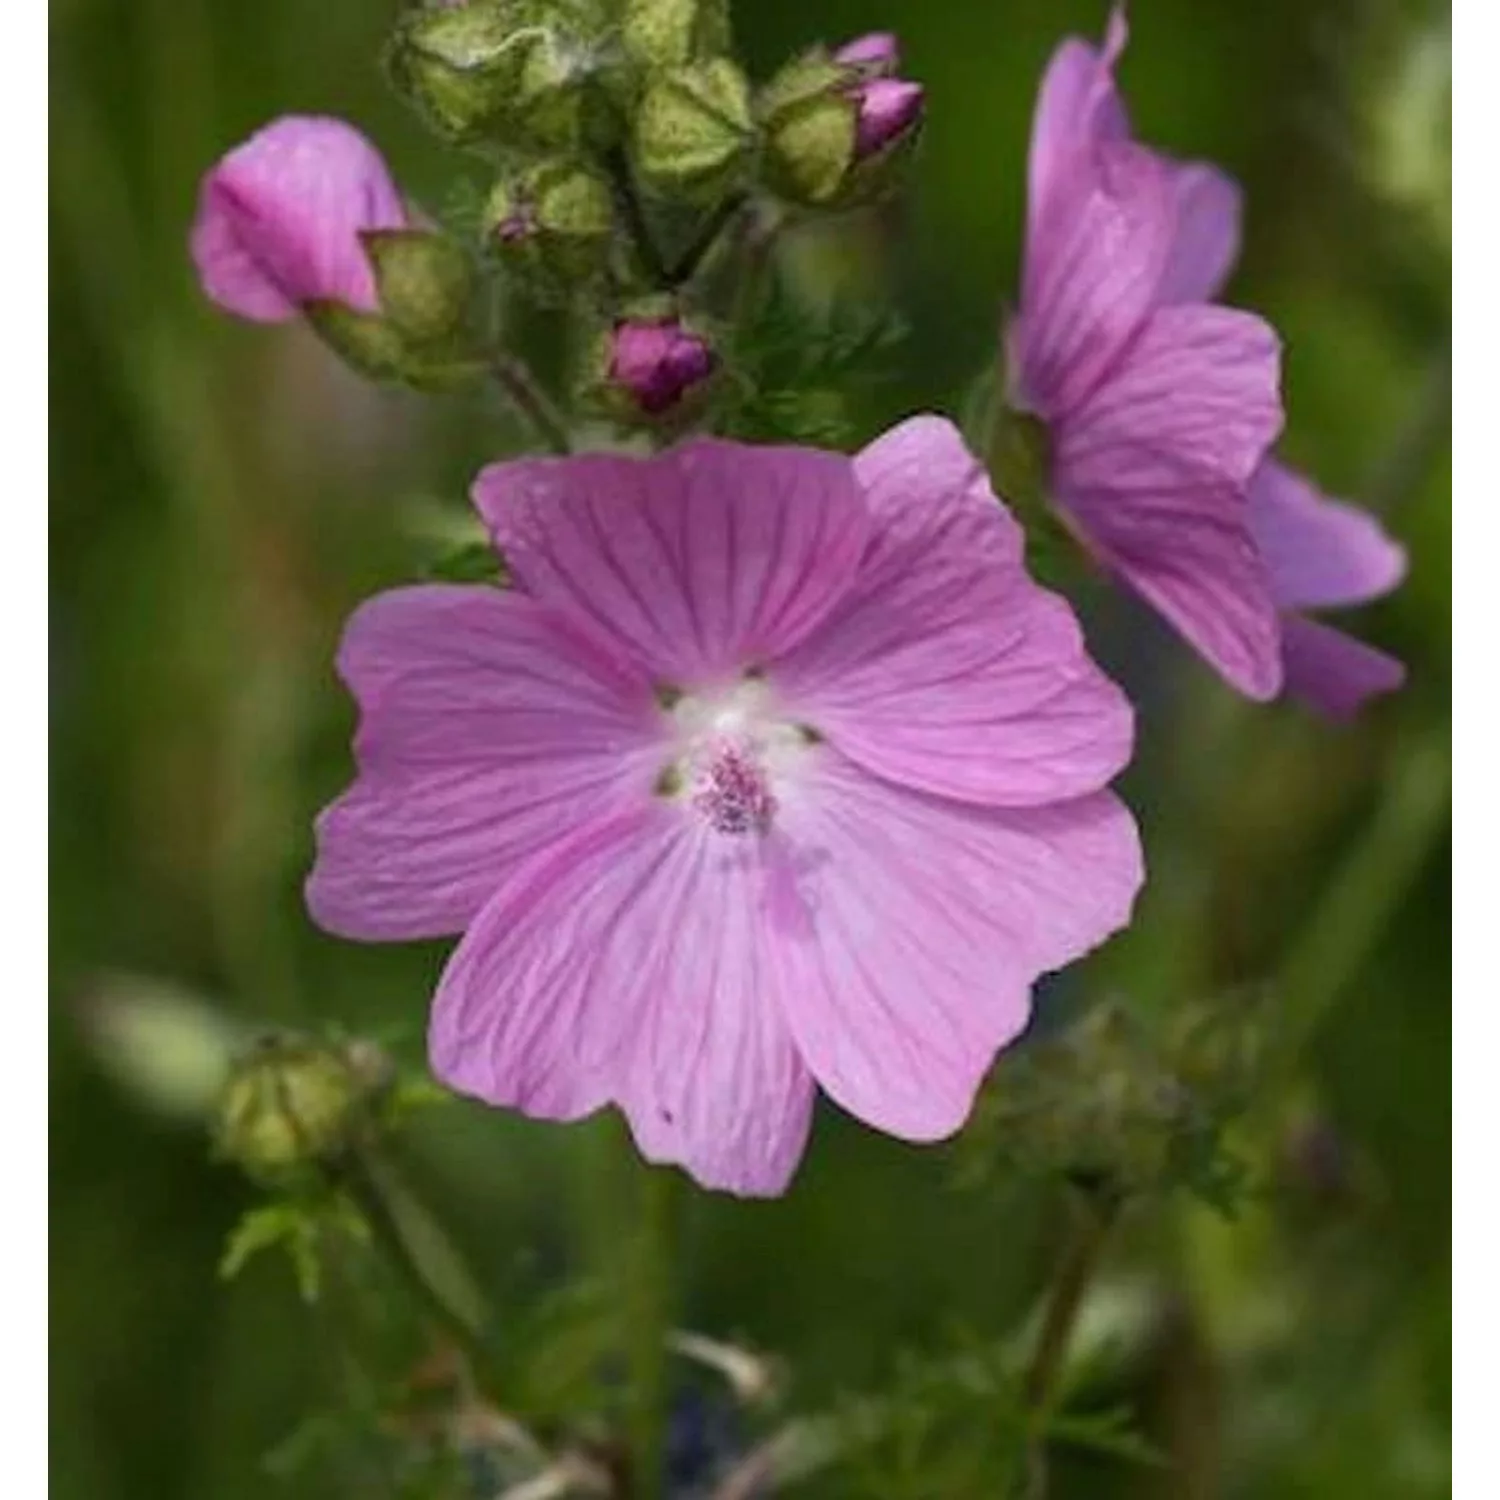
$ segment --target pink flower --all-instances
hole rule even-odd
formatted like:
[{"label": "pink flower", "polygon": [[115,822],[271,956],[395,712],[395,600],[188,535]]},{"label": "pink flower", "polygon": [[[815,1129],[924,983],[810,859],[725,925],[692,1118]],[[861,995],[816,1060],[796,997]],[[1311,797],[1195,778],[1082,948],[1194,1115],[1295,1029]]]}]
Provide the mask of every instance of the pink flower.
[{"label": "pink flower", "polygon": [[1282,686],[1280,627],[1267,570],[1252,534],[1245,490],[1281,428],[1278,340],[1270,326],[1250,314],[1208,303],[1233,255],[1235,189],[1210,166],[1178,163],[1133,142],[1112,70],[1127,38],[1123,15],[1115,11],[1101,52],[1076,39],[1065,42],[1051,60],[1038,100],[1030,151],[1027,236],[1020,311],[1011,332],[1012,402],[1042,418],[1050,434],[1054,498],[1067,521],[1102,564],[1144,597],[1234,686],[1254,698],[1273,698]]},{"label": "pink flower", "polygon": [[433,1069],[456,1090],[542,1118],[570,1120],[617,1103],[648,1159],[681,1163],[703,1184],[749,1195],[781,1192],[804,1150],[816,1085],[869,1125],[911,1141],[937,1140],[960,1128],[991,1059],[1025,1027],[1034,979],[1082,955],[1126,923],[1143,872],[1134,821],[1105,785],[1130,756],[1130,706],[1086,656],[1072,611],[1025,576],[1020,533],[950,423],[917,417],[856,456],[697,439],[647,460],[604,455],[498,463],[479,475],[474,497],[518,588],[422,586],[375,597],[349,623],[338,663],[362,710],[356,783],[320,817],[309,907],[324,928],[359,939],[409,939],[464,932],[439,984],[429,1033]]},{"label": "pink flower", "polygon": [[293,318],[307,302],[334,300],[364,313],[377,311],[375,278],[360,238],[362,231],[409,227],[407,210],[380,154],[357,130],[336,118],[287,116],[271,123],[225,156],[204,178],[191,237],[192,253],[206,294],[227,310],[249,319],[272,322]]},{"label": "pink flower", "polygon": [[1380,597],[1398,586],[1406,571],[1405,551],[1387,536],[1372,515],[1321,495],[1307,479],[1273,461],[1265,462],[1252,480],[1249,495],[1251,528],[1268,570],[1273,597],[1282,611],[1283,666],[1287,691],[1336,719],[1352,717],[1369,697],[1398,689],[1405,680],[1405,668],[1398,660],[1300,613],[1305,609],[1355,606]]},{"label": "pink flower", "polygon": [[1368,696],[1397,688],[1405,678],[1400,662],[1303,616],[1301,610],[1363,604],[1393,589],[1405,574],[1405,555],[1369,515],[1320,495],[1313,484],[1265,456],[1280,424],[1276,339],[1264,322],[1215,305],[1240,251],[1241,193],[1235,182],[1208,164],[1181,164],[1134,143],[1112,73],[1127,36],[1122,12],[1114,12],[1102,52],[1074,39],[1059,48],[1043,82],[1032,141],[1026,287],[1014,344],[1020,398],[1050,424],[1057,502],[1086,545],[1166,616],[1235,687],[1261,699],[1285,689],[1333,716],[1349,717]]}]

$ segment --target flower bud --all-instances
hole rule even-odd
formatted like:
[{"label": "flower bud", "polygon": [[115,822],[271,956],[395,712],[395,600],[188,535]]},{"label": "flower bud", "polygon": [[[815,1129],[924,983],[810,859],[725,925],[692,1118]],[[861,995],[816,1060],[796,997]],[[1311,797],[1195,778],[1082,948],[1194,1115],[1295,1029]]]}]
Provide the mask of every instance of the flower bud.
[{"label": "flower bud", "polygon": [[464,6],[413,10],[399,26],[387,55],[392,81],[439,133],[455,143],[469,143],[501,135],[511,143],[545,148],[573,143],[581,129],[583,88],[595,65],[596,24],[573,0],[472,0]]},{"label": "flower bud", "polygon": [[727,0],[626,0],[621,23],[621,39],[628,56],[651,69],[670,69],[690,62],[727,55],[730,49],[730,30]]},{"label": "flower bud", "polygon": [[699,330],[684,322],[676,312],[645,308],[619,319],[598,343],[589,393],[598,405],[615,419],[630,425],[664,425],[689,419],[700,410],[720,365],[711,343]]},{"label": "flower bud", "polygon": [[369,1082],[342,1051],[294,1038],[267,1038],[236,1065],[221,1095],[216,1140],[222,1154],[258,1180],[280,1180],[313,1168],[336,1155],[351,1140],[368,1093]]},{"label": "flower bud", "polygon": [[688,64],[656,74],[647,84],[634,120],[634,153],[636,166],[644,182],[659,193],[698,199],[716,197],[725,190],[743,164],[754,136],[748,84],[742,72],[731,62],[723,58]]},{"label": "flower bud", "polygon": [[921,85],[893,76],[900,59],[895,37],[887,32],[859,38],[831,54],[817,50],[793,62],[765,88],[758,103],[766,127],[768,183],[782,198],[802,207],[831,209],[851,207],[874,200],[891,185],[900,162],[919,131],[925,96]]},{"label": "flower bud", "polygon": [[490,195],[485,214],[487,241],[492,252],[545,300],[565,298],[604,271],[614,231],[614,205],[608,182],[586,166],[567,160],[555,160],[538,165],[521,176],[498,183]]}]

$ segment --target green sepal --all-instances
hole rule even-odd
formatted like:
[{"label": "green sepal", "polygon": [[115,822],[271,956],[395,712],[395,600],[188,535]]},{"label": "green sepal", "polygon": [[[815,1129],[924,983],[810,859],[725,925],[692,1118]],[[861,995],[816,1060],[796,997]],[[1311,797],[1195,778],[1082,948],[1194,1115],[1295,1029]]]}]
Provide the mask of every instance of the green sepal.
[{"label": "green sepal", "polygon": [[461,329],[474,291],[474,272],[469,257],[457,242],[439,233],[418,229],[385,229],[362,232],[360,238],[375,275],[382,316],[399,337],[411,344],[430,345],[451,339]]},{"label": "green sepal", "polygon": [[337,301],[322,300],[303,304],[303,312],[319,335],[351,366],[372,380],[408,385],[419,390],[441,393],[461,389],[482,379],[487,371],[483,361],[459,348],[413,346],[381,315],[361,312]]}]

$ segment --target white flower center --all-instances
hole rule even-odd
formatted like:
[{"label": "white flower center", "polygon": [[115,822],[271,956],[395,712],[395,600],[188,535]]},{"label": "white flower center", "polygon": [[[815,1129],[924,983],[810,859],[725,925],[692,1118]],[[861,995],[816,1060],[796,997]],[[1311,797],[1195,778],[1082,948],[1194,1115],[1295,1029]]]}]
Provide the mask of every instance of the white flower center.
[{"label": "white flower center", "polygon": [[763,835],[770,831],[779,806],[778,787],[783,789],[796,762],[818,738],[816,732],[784,717],[765,678],[752,672],[722,691],[685,693],[672,702],[671,714],[677,733],[677,752],[659,782],[662,794],[684,800],[717,832],[733,835]]}]

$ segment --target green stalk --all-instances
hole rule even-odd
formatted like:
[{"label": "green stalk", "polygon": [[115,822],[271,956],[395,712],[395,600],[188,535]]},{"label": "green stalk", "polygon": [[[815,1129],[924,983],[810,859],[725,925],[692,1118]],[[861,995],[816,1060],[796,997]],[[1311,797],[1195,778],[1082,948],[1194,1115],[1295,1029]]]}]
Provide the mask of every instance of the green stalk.
[{"label": "green stalk", "polygon": [[668,1339],[673,1320],[675,1257],[679,1210],[680,1177],[672,1168],[636,1167],[639,1184],[635,1205],[637,1220],[625,1287],[629,1376],[628,1421],[631,1500],[659,1500],[664,1492],[665,1431],[669,1396],[667,1377]]},{"label": "green stalk", "polygon": [[1024,1494],[1027,1500],[1043,1500],[1047,1492],[1046,1429],[1056,1402],[1058,1384],[1066,1365],[1067,1350],[1090,1285],[1101,1264],[1106,1241],[1119,1212],[1120,1199],[1111,1192],[1075,1195],[1076,1213],[1073,1231],[1048,1297],[1039,1334],[1023,1378],[1023,1398],[1027,1414]]}]

